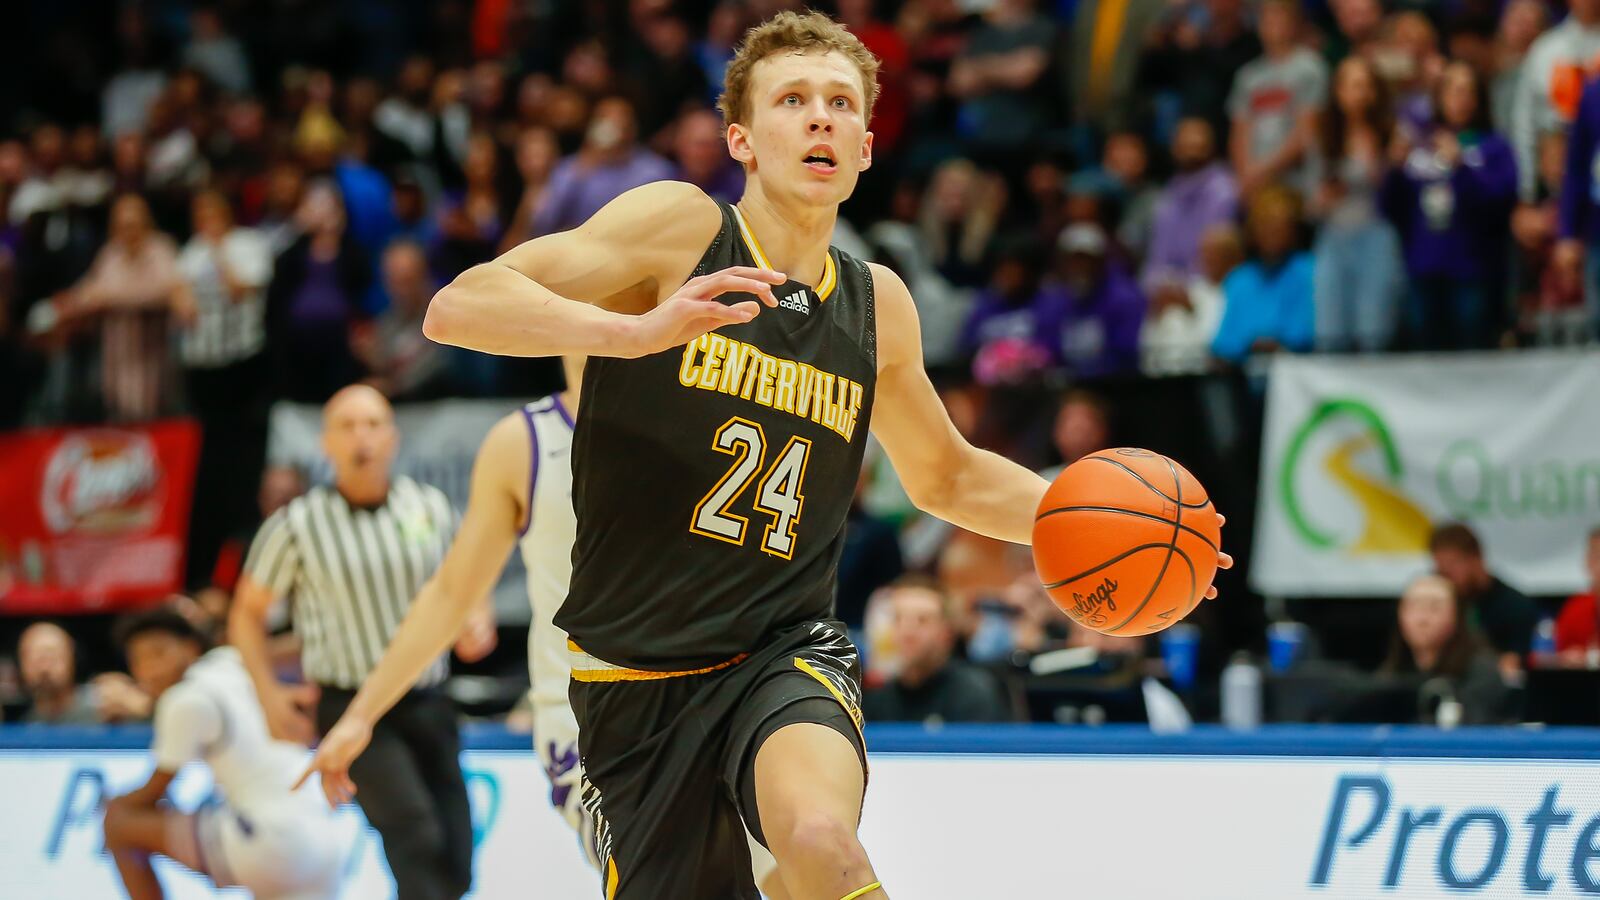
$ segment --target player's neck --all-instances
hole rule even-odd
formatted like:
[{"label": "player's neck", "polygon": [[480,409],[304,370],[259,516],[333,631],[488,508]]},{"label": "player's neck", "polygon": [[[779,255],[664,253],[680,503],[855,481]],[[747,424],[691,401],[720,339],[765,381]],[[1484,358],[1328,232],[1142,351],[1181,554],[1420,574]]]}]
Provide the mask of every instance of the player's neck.
[{"label": "player's neck", "polygon": [[759,182],[752,181],[737,206],[743,216],[772,267],[793,279],[811,285],[819,285],[825,268],[827,255],[837,217],[837,206],[805,207],[780,203],[769,197],[760,188]]}]

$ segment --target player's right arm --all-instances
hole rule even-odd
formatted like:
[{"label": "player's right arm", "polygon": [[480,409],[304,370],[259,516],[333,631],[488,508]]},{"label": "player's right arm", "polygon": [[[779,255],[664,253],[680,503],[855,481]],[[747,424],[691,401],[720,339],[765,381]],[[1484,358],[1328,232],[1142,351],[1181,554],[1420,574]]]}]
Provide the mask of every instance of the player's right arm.
[{"label": "player's right arm", "polygon": [[476,608],[487,599],[517,541],[527,502],[523,498],[531,462],[531,444],[520,412],[503,417],[490,431],[474,463],[468,506],[454,540],[435,573],[421,588],[378,664],[370,672],[337,724],[325,735],[301,783],[313,771],[321,773],[323,791],[335,807],[356,791],[347,771],[369,742],[373,725],[403,697],[424,671],[452,645]]},{"label": "player's right arm", "polygon": [[494,354],[517,356],[585,355],[635,358],[679,345],[721,326],[748,321],[760,311],[757,302],[723,305],[716,297],[727,292],[750,292],[770,306],[777,306],[770,286],[784,282],[782,274],[749,267],[734,267],[694,279],[689,278],[707,246],[721,228],[721,210],[699,188],[680,182],[653,182],[622,194],[578,228],[533,239],[490,261],[465,270],[433,298],[423,324],[424,334],[434,341]]}]

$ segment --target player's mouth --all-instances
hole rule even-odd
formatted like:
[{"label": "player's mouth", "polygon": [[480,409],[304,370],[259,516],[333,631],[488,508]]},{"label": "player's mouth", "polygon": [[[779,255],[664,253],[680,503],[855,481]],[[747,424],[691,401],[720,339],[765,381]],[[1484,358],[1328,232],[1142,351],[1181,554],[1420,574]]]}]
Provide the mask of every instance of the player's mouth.
[{"label": "player's mouth", "polygon": [[830,175],[837,172],[836,157],[830,145],[820,144],[811,148],[802,161],[806,166],[819,174]]}]

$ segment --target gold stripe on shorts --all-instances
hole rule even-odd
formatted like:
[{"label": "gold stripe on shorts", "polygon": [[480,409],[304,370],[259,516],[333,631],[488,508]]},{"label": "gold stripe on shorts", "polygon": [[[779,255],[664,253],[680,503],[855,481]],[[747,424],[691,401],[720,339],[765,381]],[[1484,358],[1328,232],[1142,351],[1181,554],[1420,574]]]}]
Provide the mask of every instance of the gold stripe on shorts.
[{"label": "gold stripe on shorts", "polygon": [[743,653],[715,665],[689,670],[667,671],[639,670],[613,664],[597,658],[589,654],[573,641],[569,639],[567,643],[573,680],[587,683],[600,683],[630,681],[649,681],[705,674],[730,667],[744,660],[749,654]]}]

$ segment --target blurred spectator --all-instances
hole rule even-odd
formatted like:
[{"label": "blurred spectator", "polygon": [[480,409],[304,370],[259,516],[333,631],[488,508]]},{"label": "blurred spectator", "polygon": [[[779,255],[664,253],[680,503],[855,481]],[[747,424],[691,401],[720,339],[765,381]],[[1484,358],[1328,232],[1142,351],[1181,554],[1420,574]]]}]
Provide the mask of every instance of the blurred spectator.
[{"label": "blurred spectator", "polygon": [[1242,365],[1251,354],[1310,350],[1313,342],[1313,264],[1311,255],[1295,248],[1298,208],[1293,194],[1282,187],[1264,189],[1250,200],[1247,226],[1253,255],[1232,271],[1223,282],[1225,308],[1211,350],[1219,359]]},{"label": "blurred spectator", "polygon": [[685,113],[678,121],[672,143],[677,164],[674,178],[697,186],[714,199],[735,204],[743,194],[745,178],[742,167],[729,156],[723,120],[715,112],[705,109],[697,109]]},{"label": "blurred spectator", "polygon": [[1176,173],[1161,191],[1156,206],[1149,245],[1140,279],[1141,286],[1154,302],[1165,306],[1174,303],[1196,271],[1202,235],[1212,226],[1233,220],[1237,212],[1239,197],[1238,187],[1230,170],[1216,155],[1215,136],[1209,121],[1192,116],[1180,122],[1175,132],[1171,151]]},{"label": "blurred spectator", "polygon": [[274,357],[276,384],[282,397],[296,402],[321,403],[335,391],[358,378],[359,370],[349,348],[350,327],[365,316],[360,303],[370,284],[371,268],[366,256],[346,230],[344,210],[337,190],[323,182],[308,189],[295,217],[302,235],[277,259],[267,298],[268,346]]},{"label": "blurred spectator", "polygon": [[157,62],[146,14],[140,6],[124,6],[118,12],[117,25],[121,58],[118,70],[107,82],[102,92],[102,129],[107,138],[115,138],[127,132],[141,132],[145,129],[147,112],[165,88],[166,79]]},{"label": "blurred spectator", "polygon": [[979,292],[961,339],[962,352],[973,360],[973,376],[982,384],[1019,384],[1039,378],[1055,360],[1057,333],[1051,326],[1056,322],[1055,310],[1062,305],[1044,281],[1045,251],[1030,236],[1021,235],[1002,242],[995,253],[990,286]]},{"label": "blurred spectator", "polygon": [[1600,599],[1600,544],[1600,526],[1588,533],[1584,562],[1585,572],[1588,579],[1588,590],[1571,596],[1564,602],[1555,626],[1556,649],[1563,662],[1569,665],[1589,665],[1591,657],[1600,656]]},{"label": "blurred spectator", "polygon": [[248,93],[251,84],[249,64],[240,41],[226,31],[217,10],[202,7],[192,11],[189,18],[190,36],[182,54],[183,64],[201,73],[226,92],[237,94]]},{"label": "blurred spectator", "polygon": [[721,0],[712,7],[703,37],[694,44],[694,53],[703,73],[708,89],[707,101],[713,103],[722,90],[726,68],[744,31],[749,25],[746,0]]},{"label": "blurred spectator", "polygon": [[394,92],[380,102],[374,111],[373,124],[377,130],[406,149],[412,161],[432,160],[437,149],[439,123],[434,109],[430,106],[431,88],[435,80],[434,64],[427,56],[418,55],[409,58],[404,62],[396,79]]},{"label": "blurred spectator", "polygon": [[1183,115],[1205,119],[1215,130],[1226,127],[1228,92],[1239,70],[1262,54],[1261,43],[1247,18],[1246,4],[1241,0],[1206,0],[1167,6],[1165,21],[1158,25],[1141,60],[1140,81],[1175,95]]},{"label": "blurred spectator", "polygon": [[450,386],[447,348],[424,338],[421,327],[428,305],[439,286],[430,273],[423,247],[411,242],[395,242],[385,250],[381,262],[382,281],[390,306],[372,323],[352,328],[353,353],[371,373],[370,382],[394,402],[437,398],[445,394]]},{"label": "blurred spectator", "polygon": [[961,103],[957,128],[973,151],[1000,161],[1012,161],[1026,143],[1042,133],[1047,121],[1043,113],[1041,92],[1055,37],[1054,22],[1035,13],[1033,0],[996,0],[985,8],[982,22],[971,34],[950,70],[948,90]]},{"label": "blurred spectator", "polygon": [[1519,88],[1513,105],[1510,138],[1515,149],[1518,166],[1520,197],[1525,202],[1535,201],[1538,164],[1538,143],[1541,135],[1550,131],[1564,131],[1576,112],[1593,61],[1600,57],[1600,0],[1568,0],[1569,15],[1560,23],[1534,41],[1523,63]]},{"label": "blurred spectator", "polygon": [[1554,248],[1553,263],[1557,276],[1569,282],[1582,284],[1587,337],[1600,336],[1600,180],[1596,176],[1597,165],[1600,161],[1600,86],[1600,82],[1592,82],[1584,90],[1579,106],[1567,138],[1564,175],[1559,192],[1559,239]]},{"label": "blurred spectator", "polygon": [[1110,407],[1100,395],[1086,389],[1079,388],[1070,391],[1063,397],[1054,417],[1051,433],[1052,446],[1061,463],[1039,471],[1042,478],[1052,482],[1068,466],[1085,456],[1111,446]]},{"label": "blurred spectator", "polygon": [[100,721],[93,690],[89,685],[76,683],[75,645],[68,633],[53,623],[41,622],[32,625],[23,631],[18,644],[17,653],[22,685],[31,699],[31,706],[21,719],[25,722],[36,722],[58,724],[93,724]]},{"label": "blurred spectator", "polygon": [[1328,68],[1319,56],[1299,44],[1300,12],[1294,0],[1265,0],[1260,9],[1258,26],[1264,55],[1240,69],[1234,80],[1228,104],[1232,125],[1229,154],[1243,194],[1249,195],[1264,185],[1281,179],[1297,189],[1306,187],[1302,164],[1308,139],[1301,122],[1322,107],[1327,98]]},{"label": "blurred spectator", "polygon": [[1316,346],[1321,350],[1374,352],[1389,349],[1396,328],[1400,293],[1404,284],[1399,242],[1394,229],[1379,211],[1379,193],[1385,177],[1385,160],[1393,131],[1393,115],[1385,85],[1366,57],[1349,56],[1336,69],[1331,104],[1318,116],[1317,145],[1313,158],[1320,176],[1314,193],[1314,212],[1322,221],[1315,248],[1314,298]]},{"label": "blurred spectator", "polygon": [[1137,369],[1139,337],[1145,302],[1132,278],[1109,255],[1109,242],[1098,224],[1077,223],[1063,230],[1057,243],[1056,271],[1059,290],[1046,299],[1051,311],[1049,326],[1058,343],[1052,348],[1057,362],[1074,378],[1096,378],[1129,373]]},{"label": "blurred spectator", "polygon": [[[863,467],[847,520],[843,547],[839,556],[835,615],[851,629],[857,631],[863,628],[867,604],[872,594],[901,576],[904,569],[897,528],[893,522],[868,510],[863,503],[873,465],[870,459]],[[869,446],[869,453],[877,456],[875,444]]]},{"label": "blurred spectator", "polygon": [[1395,154],[1402,159],[1386,185],[1385,205],[1402,235],[1412,287],[1410,318],[1417,344],[1426,349],[1466,349],[1488,347],[1498,316],[1493,300],[1504,281],[1503,255],[1516,188],[1516,164],[1508,143],[1489,129],[1485,84],[1470,67],[1457,61],[1447,66],[1439,82],[1438,122],[1426,143],[1408,150],[1403,141]]},{"label": "blurred spectator", "polygon": [[959,342],[970,310],[971,292],[954,285],[941,274],[935,265],[931,249],[917,223],[919,193],[914,182],[902,182],[894,191],[892,218],[877,223],[868,230],[867,237],[875,249],[874,258],[896,272],[906,283],[916,306],[921,330],[925,365],[931,370],[944,370],[958,365],[961,356]]},{"label": "blurred spectator", "polygon": [[223,540],[253,520],[253,487],[264,464],[270,371],[265,354],[265,291],[272,272],[272,252],[264,236],[252,229],[236,227],[227,198],[211,190],[196,194],[192,204],[193,235],[181,252],[176,263],[195,306],[194,319],[181,330],[180,354],[184,369],[187,400],[202,429],[201,455],[197,471],[187,559],[189,585],[206,585]]},{"label": "blurred spectator", "polygon": [[928,723],[1004,721],[1010,719],[1009,705],[998,683],[987,671],[950,658],[956,641],[950,612],[951,598],[937,581],[918,576],[907,576],[886,589],[886,601],[892,612],[892,637],[897,670],[889,683],[866,692],[862,707],[867,721]]},{"label": "blurred spectator", "polygon": [[1503,8],[1496,37],[1493,75],[1490,84],[1491,125],[1502,134],[1511,134],[1516,116],[1514,109],[1527,55],[1534,42],[1549,25],[1549,7],[1541,0],[1510,0]]},{"label": "blurred spectator", "polygon": [[1149,377],[1200,374],[1209,369],[1211,347],[1221,320],[1225,303],[1222,285],[1227,275],[1244,260],[1243,237],[1231,222],[1213,225],[1201,235],[1197,271],[1179,291],[1161,291],[1151,295],[1140,333],[1141,370]]},{"label": "blurred spectator", "polygon": [[1438,33],[1430,19],[1422,13],[1412,10],[1396,13],[1385,22],[1383,43],[1370,54],[1378,71],[1388,83],[1398,130],[1407,140],[1424,141],[1432,129],[1434,118],[1433,99],[1445,61],[1439,50]]},{"label": "blurred spectator", "polygon": [[972,162],[959,158],[944,162],[935,171],[921,204],[918,224],[934,265],[941,275],[957,286],[976,287],[984,281],[984,263],[1006,199],[1004,183],[999,179],[978,169]]},{"label": "blurred spectator", "polygon": [[1513,211],[1510,224],[1515,246],[1516,277],[1513,286],[1521,331],[1539,345],[1582,343],[1592,340],[1595,326],[1587,313],[1583,253],[1573,255],[1571,245],[1558,254],[1556,241],[1561,229],[1560,199],[1563,195],[1568,141],[1565,133],[1549,132],[1539,139],[1538,203],[1520,205]]},{"label": "blurred spectator", "polygon": [[910,52],[906,41],[894,27],[878,18],[875,0],[839,0],[838,5],[838,19],[878,58],[880,65],[878,76],[879,90],[870,127],[874,135],[874,157],[893,159],[898,150],[909,117],[908,76]]},{"label": "blurred spectator", "polygon": [[1151,243],[1157,210],[1164,188],[1150,179],[1148,147],[1143,137],[1134,131],[1119,131],[1108,136],[1102,154],[1101,171],[1108,180],[1110,192],[1118,207],[1120,221],[1115,230],[1116,242],[1135,259],[1143,259]]},{"label": "blurred spectator", "polygon": [[173,370],[169,344],[169,321],[174,318],[185,326],[194,320],[193,300],[179,273],[175,246],[169,237],[155,230],[147,204],[138,195],[123,195],[112,205],[110,235],[85,278],[72,289],[61,312],[63,318],[95,327],[100,341],[101,392],[106,414],[114,421],[134,421],[152,418],[170,409],[173,404]]},{"label": "blurred spectator", "polygon": [[23,686],[31,698],[31,706],[21,719],[25,722],[60,724],[90,724],[148,719],[151,707],[150,700],[125,673],[111,672],[97,676],[89,685],[77,682],[76,644],[66,631],[53,623],[38,622],[24,630],[18,642],[18,662]]},{"label": "blurred spectator", "polygon": [[664,12],[655,12],[641,16],[635,13],[633,38],[639,43],[627,55],[626,73],[637,87],[640,130],[648,139],[673,121],[687,104],[700,102],[707,92],[704,71],[695,59],[689,27],[681,17]]},{"label": "blurred spectator", "polygon": [[521,131],[516,140],[514,157],[517,173],[521,180],[521,192],[500,247],[500,252],[505,252],[531,237],[532,219],[547,194],[551,176],[561,156],[554,132],[541,126],[531,126]]},{"label": "blurred spectator", "polygon": [[1325,47],[1327,59],[1334,64],[1351,55],[1373,56],[1382,35],[1384,24],[1384,11],[1380,0],[1332,0],[1329,4],[1335,26],[1333,33],[1327,36]]},{"label": "blurred spectator", "polygon": [[[1437,575],[1422,575],[1409,584],[1399,602],[1397,624],[1388,655],[1379,672],[1392,677],[1422,677],[1445,680],[1450,697],[1462,705],[1461,724],[1495,724],[1505,721],[1507,692],[1493,656],[1471,624],[1466,608],[1448,580]],[[1429,693],[1429,683],[1423,682],[1421,690]]]},{"label": "blurred spectator", "polygon": [[1518,667],[1529,650],[1534,630],[1539,619],[1538,608],[1532,600],[1494,576],[1486,567],[1481,546],[1475,533],[1464,524],[1452,523],[1437,527],[1430,536],[1429,547],[1436,571],[1451,584],[1466,615],[1464,621],[1483,632],[1492,648],[1501,655],[1501,665],[1508,669]]},{"label": "blurred spectator", "polygon": [[536,236],[572,228],[586,220],[611,200],[631,189],[650,182],[670,178],[672,171],[669,163],[637,144],[636,124],[632,105],[621,97],[609,97],[596,105],[580,150],[557,165],[540,208],[534,215],[532,233]]},{"label": "blurred spectator", "polygon": [[461,189],[447,192],[439,205],[436,249],[433,263],[439,272],[457,273],[494,257],[507,230],[510,210],[502,209],[498,179],[499,148],[488,132],[477,132],[470,138],[463,168],[465,183]]}]

